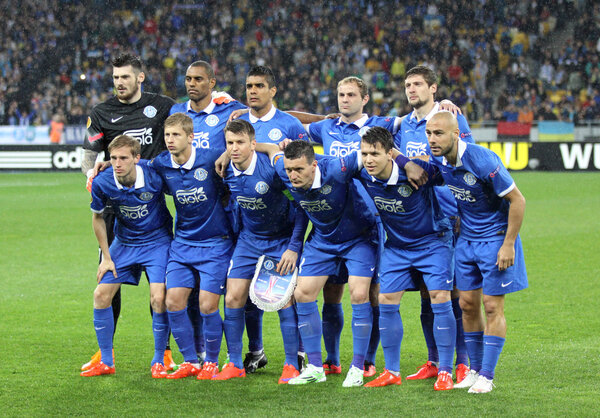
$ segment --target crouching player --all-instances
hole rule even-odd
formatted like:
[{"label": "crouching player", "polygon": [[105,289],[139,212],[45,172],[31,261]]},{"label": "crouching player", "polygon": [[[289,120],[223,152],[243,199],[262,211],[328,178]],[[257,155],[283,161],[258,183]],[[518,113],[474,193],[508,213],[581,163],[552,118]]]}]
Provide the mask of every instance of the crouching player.
[{"label": "crouching player", "polygon": [[[194,376],[201,380],[208,380],[218,373],[218,358],[222,337],[222,320],[219,313],[219,300],[224,291],[227,268],[232,252],[231,227],[223,207],[224,186],[214,167],[215,161],[222,152],[217,150],[200,150],[192,146],[194,136],[192,118],[182,113],[175,113],[166,119],[164,125],[164,136],[168,151],[161,154],[149,163],[163,179],[167,192],[173,196],[176,212],[175,236],[170,246],[166,277],[166,303],[171,331],[184,358],[178,370],[166,377],[172,379]],[[192,326],[187,313],[187,304],[190,293],[199,281],[199,305],[204,324],[206,356],[201,370],[195,346]]]},{"label": "crouching player", "polygon": [[[165,273],[168,251],[172,235],[172,219],[164,200],[162,179],[140,159],[140,144],[135,138],[120,134],[108,146],[112,167],[99,174],[93,182],[91,208],[93,212],[92,224],[102,255],[97,274],[98,285],[94,292],[94,325],[101,354],[101,361],[80,375],[85,376],[95,376],[114,373],[112,338],[114,327],[114,321],[111,303],[113,297],[123,283],[137,285],[141,276],[142,268],[146,271],[150,285],[151,304],[153,311],[153,327],[155,343],[155,353],[151,364],[152,377],[166,375],[163,359],[168,333],[168,319],[165,310]],[[114,206],[116,217],[115,238],[109,249],[106,226],[102,213],[107,204]]]},{"label": "crouching player", "polygon": [[[358,177],[377,207],[387,236],[379,268],[380,282],[380,317],[379,324],[386,365],[386,369],[379,377],[364,386],[377,387],[401,384],[400,367],[400,357],[403,328],[399,309],[402,296],[406,290],[416,286],[412,279],[417,275],[422,278],[431,296],[434,319],[434,333],[440,360],[439,372],[434,390],[452,390],[452,365],[455,343],[456,324],[450,300],[450,292],[453,286],[452,259],[453,254],[451,224],[439,206],[433,186],[441,183],[441,176],[433,174],[435,169],[422,161],[410,163],[406,157],[398,156],[399,165],[393,158],[400,154],[393,149],[393,138],[389,131],[380,127],[373,127],[362,136],[360,153],[348,155],[340,161],[352,174],[360,171]],[[415,163],[428,169],[429,179],[420,189],[408,176],[405,167],[414,169]]]},{"label": "crouching player", "polygon": [[[456,243],[455,264],[465,335],[471,370],[467,377],[454,388],[470,388],[468,393],[487,393],[493,389],[494,371],[504,344],[506,333],[506,322],[504,314],[505,294],[522,290],[528,286],[522,245],[518,234],[524,217],[525,200],[498,156],[486,148],[460,140],[457,119],[447,111],[435,114],[427,123],[426,130],[432,154],[434,163],[438,166],[445,181],[456,198],[461,220],[460,234]],[[485,310],[486,319],[485,328],[481,310],[482,299]]]},{"label": "crouching player", "polygon": [[[225,181],[238,205],[241,218],[241,229],[229,268],[226,288],[224,330],[229,352],[230,363],[213,379],[222,380],[246,376],[242,359],[242,339],[244,328],[244,313],[250,285],[259,257],[264,255],[280,260],[277,266],[277,272],[284,275],[294,270],[301,250],[308,218],[301,209],[296,210],[292,203],[283,192],[286,187],[271,165],[267,155],[255,151],[256,144],[254,127],[242,118],[230,122],[225,129],[226,146],[231,162],[225,174]],[[297,352],[299,343],[297,319],[295,308],[291,302],[278,311],[285,353],[285,362],[279,384],[286,384],[290,379],[299,375],[299,369]]]}]

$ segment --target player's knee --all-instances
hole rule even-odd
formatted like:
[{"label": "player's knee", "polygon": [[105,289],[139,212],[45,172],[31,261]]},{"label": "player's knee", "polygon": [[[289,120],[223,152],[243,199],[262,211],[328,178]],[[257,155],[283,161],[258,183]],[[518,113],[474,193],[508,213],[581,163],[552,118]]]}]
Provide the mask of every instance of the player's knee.
[{"label": "player's knee", "polygon": [[95,290],[93,295],[94,299],[94,307],[97,309],[104,309],[110,306],[111,302],[111,295],[104,286],[98,286]]},{"label": "player's knee", "polygon": [[360,304],[365,303],[369,301],[369,293],[368,289],[362,288],[355,289],[357,288],[351,290],[350,295],[351,299],[351,303],[356,304]]},{"label": "player's knee", "polygon": [[435,304],[444,303],[450,301],[450,291],[438,290],[434,291],[430,291],[429,294],[431,299],[431,303]]},{"label": "player's knee", "polygon": [[201,298],[200,303],[200,309],[201,313],[206,315],[214,313],[218,308],[218,304],[219,300],[217,298],[216,302],[213,300],[205,300]]},{"label": "player's knee", "polygon": [[225,305],[229,308],[235,309],[244,307],[245,305],[246,300],[243,300],[241,294],[235,294],[235,292],[228,292],[225,296]]},{"label": "player's knee", "polygon": [[315,299],[313,297],[311,301],[311,292],[308,291],[309,290],[299,286],[295,289],[294,294],[294,298],[295,298],[297,302],[304,303],[311,302]]},{"label": "player's knee", "polygon": [[484,309],[486,317],[503,316],[503,305],[499,302],[501,301],[491,300],[484,300]]},{"label": "player's knee", "polygon": [[475,300],[461,295],[460,299],[459,300],[459,304],[463,313],[464,316],[471,316],[477,314],[480,309],[479,303],[475,301]]},{"label": "player's knee", "polygon": [[151,293],[151,298],[150,300],[151,306],[154,312],[158,313],[162,313],[166,310],[166,306],[165,304],[166,300],[164,292],[156,292],[152,294]]},{"label": "player's knee", "polygon": [[179,311],[183,309],[187,306],[187,300],[185,300],[181,299],[178,295],[167,293],[165,303],[167,310],[172,312]]}]

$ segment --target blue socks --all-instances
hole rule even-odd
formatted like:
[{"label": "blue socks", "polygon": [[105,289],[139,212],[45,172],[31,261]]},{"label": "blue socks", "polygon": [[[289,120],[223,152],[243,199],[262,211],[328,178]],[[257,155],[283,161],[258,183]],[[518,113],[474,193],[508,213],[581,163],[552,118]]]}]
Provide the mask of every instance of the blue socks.
[{"label": "blue socks", "polygon": [[433,329],[433,333],[439,355],[439,372],[444,371],[452,374],[452,368],[454,353],[456,334],[456,322],[452,308],[451,300],[443,303],[431,304],[431,308],[434,314]]},{"label": "blue socks", "polygon": [[468,352],[470,363],[470,369],[479,372],[482,366],[484,349],[483,336],[483,330],[478,332],[464,332],[465,342]]},{"label": "blue socks", "polygon": [[262,322],[264,312],[261,310],[248,298],[245,307],[245,313],[246,331],[248,338],[248,348],[250,352],[257,352],[263,350],[262,328],[263,320]]},{"label": "blue socks", "polygon": [[308,363],[321,368],[323,365],[321,354],[322,323],[319,314],[317,303],[316,301],[312,302],[302,303],[298,302],[296,306],[298,315],[298,327],[306,352],[308,359]]},{"label": "blue socks", "polygon": [[420,316],[423,333],[428,351],[428,360],[432,362],[437,363],[439,360],[437,348],[433,330],[434,315],[431,306],[431,300],[421,298],[421,314]]},{"label": "blue socks", "polygon": [[109,306],[108,308],[100,309],[94,309],[93,313],[94,321],[93,320],[98,343],[101,353],[101,361],[106,365],[110,367],[114,366],[112,350],[113,347],[112,342],[114,330],[113,308]]},{"label": "blue socks", "polygon": [[235,367],[242,369],[243,367],[242,353],[243,345],[242,339],[243,339],[244,324],[245,308],[231,308],[225,307],[225,318],[223,323],[223,327],[227,344],[230,362],[233,362]]},{"label": "blue socks", "polygon": [[153,312],[152,328],[154,337],[155,349],[154,356],[151,362],[151,366],[157,363],[163,364],[164,360],[164,354],[166,345],[169,335],[169,328],[168,315],[166,312],[160,313]]},{"label": "blue socks", "polygon": [[462,364],[468,365],[468,356],[467,349],[466,345],[464,341],[464,331],[462,319],[462,310],[459,304],[459,298],[451,300],[455,319],[456,321],[456,358],[455,365]]},{"label": "blue socks", "polygon": [[340,355],[339,350],[340,342],[340,338],[344,323],[344,315],[342,305],[341,303],[335,304],[324,303],[322,311],[322,324],[324,345],[327,353],[327,360],[332,362],[335,366],[340,365]]},{"label": "blue socks", "polygon": [[380,304],[380,318],[379,325],[381,337],[381,344],[383,349],[386,369],[393,372],[400,372],[400,357],[401,343],[403,336],[403,326],[399,310],[399,304]]},{"label": "blue socks", "polygon": [[299,371],[298,359],[299,343],[298,318],[294,306],[289,307],[284,309],[280,309],[278,312],[280,321],[280,327],[282,335],[285,355],[285,364],[293,365]]},{"label": "blue socks", "polygon": [[353,347],[353,358],[351,366],[354,366],[362,370],[364,367],[365,356],[369,345],[373,323],[372,308],[369,302],[359,304],[352,304],[352,310],[353,314],[352,321]]},{"label": "blue socks", "polygon": [[187,314],[187,307],[179,311],[167,311],[172,334],[184,358],[184,362],[197,363],[198,361],[197,354],[194,347],[193,334],[191,323]]},{"label": "blue socks", "polygon": [[505,341],[505,338],[488,335],[484,335],[483,338],[484,345],[483,354],[483,360],[480,374],[488,379],[493,380],[495,369]]},{"label": "blue socks", "polygon": [[216,311],[210,314],[206,314],[202,313],[204,324],[204,330],[206,350],[206,356],[205,361],[210,362],[217,363],[221,345],[223,332],[223,324],[218,308]]},{"label": "blue socks", "polygon": [[376,360],[376,355],[380,340],[379,323],[380,311],[379,306],[372,306],[372,315],[373,317],[371,334],[368,348],[366,356],[365,361],[370,363],[375,364]]}]

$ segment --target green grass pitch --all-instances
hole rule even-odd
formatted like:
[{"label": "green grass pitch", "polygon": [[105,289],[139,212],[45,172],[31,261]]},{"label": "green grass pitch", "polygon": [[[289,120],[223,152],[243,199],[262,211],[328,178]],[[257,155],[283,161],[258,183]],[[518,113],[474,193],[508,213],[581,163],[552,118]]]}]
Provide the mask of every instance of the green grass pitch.
[{"label": "green grass pitch", "polygon": [[[265,313],[265,346],[269,359],[269,366],[244,380],[220,382],[201,382],[191,379],[172,381],[151,379],[149,369],[153,346],[148,307],[148,285],[144,281],[138,288],[127,286],[123,294],[123,309],[115,341],[117,374],[111,377],[80,378],[79,368],[97,348],[92,322],[92,300],[97,262],[97,248],[91,227],[90,199],[81,174],[38,173],[34,174],[0,174],[0,416],[62,416],[66,415],[137,416],[407,416],[496,416],[597,416],[600,396],[600,322],[599,318],[600,276],[599,234],[600,174],[585,173],[513,173],[518,185],[527,199],[526,218],[521,233],[524,245],[530,288],[507,297],[506,308],[509,335],[496,372],[496,389],[487,395],[470,395],[466,391],[434,392],[433,381],[406,381],[400,386],[375,389],[342,388],[343,375],[329,378],[326,383],[299,388],[277,385],[283,359],[277,314]],[[401,357],[402,374],[406,376],[426,360],[426,350],[420,327],[418,293],[406,294],[401,309],[405,330]],[[342,363],[346,371],[351,358],[351,329],[346,326],[342,336]],[[346,320],[349,324],[350,308],[347,295],[345,299]],[[377,360],[378,372],[384,365],[381,348]]]}]

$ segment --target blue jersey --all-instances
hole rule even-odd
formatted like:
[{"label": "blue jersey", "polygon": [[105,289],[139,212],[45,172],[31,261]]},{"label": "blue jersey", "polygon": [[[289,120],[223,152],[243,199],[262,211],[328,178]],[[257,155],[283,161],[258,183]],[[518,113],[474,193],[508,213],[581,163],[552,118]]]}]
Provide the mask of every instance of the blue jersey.
[{"label": "blue jersey", "polygon": [[255,130],[255,138],[258,143],[268,143],[277,144],[287,138],[293,140],[302,139],[307,140],[307,134],[303,126],[298,119],[286,113],[279,110],[272,106],[271,110],[260,119],[255,117],[249,112],[239,117],[251,123]]},{"label": "blue jersey", "polygon": [[337,158],[325,156],[319,156],[313,184],[308,190],[293,187],[286,173],[282,154],[277,154],[274,159],[274,166],[294,198],[306,213],[313,224],[313,231],[316,236],[330,243],[343,243],[361,237],[366,237],[370,235],[375,225],[375,216],[358,192],[356,184],[350,180],[358,162],[354,161],[355,167],[347,167],[344,160]]},{"label": "blue jersey", "polygon": [[117,239],[122,243],[128,245],[144,245],[165,237],[172,235],[172,218],[166,206],[163,191],[163,182],[160,176],[153,170],[147,167],[147,160],[141,160],[136,167],[136,180],[134,185],[130,188],[122,186],[118,181],[111,166],[94,178],[92,185],[92,193],[91,210],[96,213],[102,213],[107,205],[112,206],[116,217],[114,232]]},{"label": "blue jersey", "polygon": [[231,235],[231,226],[222,204],[224,193],[224,185],[215,170],[214,163],[220,155],[221,151],[209,149],[204,152],[196,152],[196,148],[192,148],[192,152],[189,160],[184,165],[177,165],[169,152],[164,152],[148,163],[163,177],[168,193],[172,195],[176,209],[175,240],[193,246],[211,239],[221,239]]},{"label": "blue jersey", "polygon": [[291,238],[288,248],[296,252],[300,252],[307,222],[306,217],[301,210],[296,211],[295,207],[283,192],[286,188],[281,178],[277,175],[266,154],[254,152],[250,166],[244,171],[239,171],[232,162],[226,171],[225,181],[239,207],[242,225],[240,234],[252,239],[252,237],[265,238]]},{"label": "blue jersey", "polygon": [[461,220],[460,236],[468,240],[477,241],[484,241],[503,240],[507,230],[508,222],[509,202],[503,197],[515,188],[515,183],[497,155],[484,147],[459,140],[456,167],[451,166],[444,157],[440,158],[433,158],[432,162],[438,167],[446,183],[456,199]]},{"label": "blue jersey", "polygon": [[179,113],[184,113],[192,118],[194,127],[193,129],[194,135],[193,146],[197,148],[212,149],[216,149],[222,152],[226,149],[224,130],[229,117],[233,111],[240,109],[246,109],[246,107],[237,101],[217,105],[212,100],[206,108],[199,112],[195,112],[191,107],[190,100],[183,103],[178,103],[172,106],[169,114]]},{"label": "blue jersey", "polygon": [[[376,206],[387,234],[386,246],[401,248],[413,248],[421,246],[430,239],[437,239],[451,229],[450,222],[443,212],[437,200],[433,185],[441,183],[442,179],[437,170],[431,165],[419,160],[414,161],[428,171],[428,183],[415,190],[410,186],[404,170],[399,168],[398,164],[394,161],[391,175],[388,180],[383,181],[372,176],[363,168],[360,170],[359,179],[374,202]],[[356,158],[352,155],[348,158]]]},{"label": "blue jersey", "polygon": [[400,125],[400,119],[396,117],[385,117],[375,116],[369,117],[365,113],[361,118],[350,124],[342,122],[341,118],[335,119],[327,119],[309,124],[309,134],[311,139],[315,142],[322,145],[324,149],[324,154],[337,157],[343,157],[352,152],[360,149],[360,142],[363,135],[370,127],[379,126],[385,128],[394,135],[397,131]]},{"label": "blue jersey", "polygon": [[[410,158],[426,155],[430,157],[431,153],[427,136],[425,130],[427,121],[436,113],[440,110],[437,102],[430,112],[420,121],[417,120],[415,111],[408,114],[403,120],[399,130],[394,138],[396,148],[405,155]],[[455,200],[451,192],[444,186],[437,186],[436,191],[441,206],[447,216],[457,216],[457,208]],[[457,115],[460,137],[463,141],[474,143],[468,122],[463,115]]]}]

